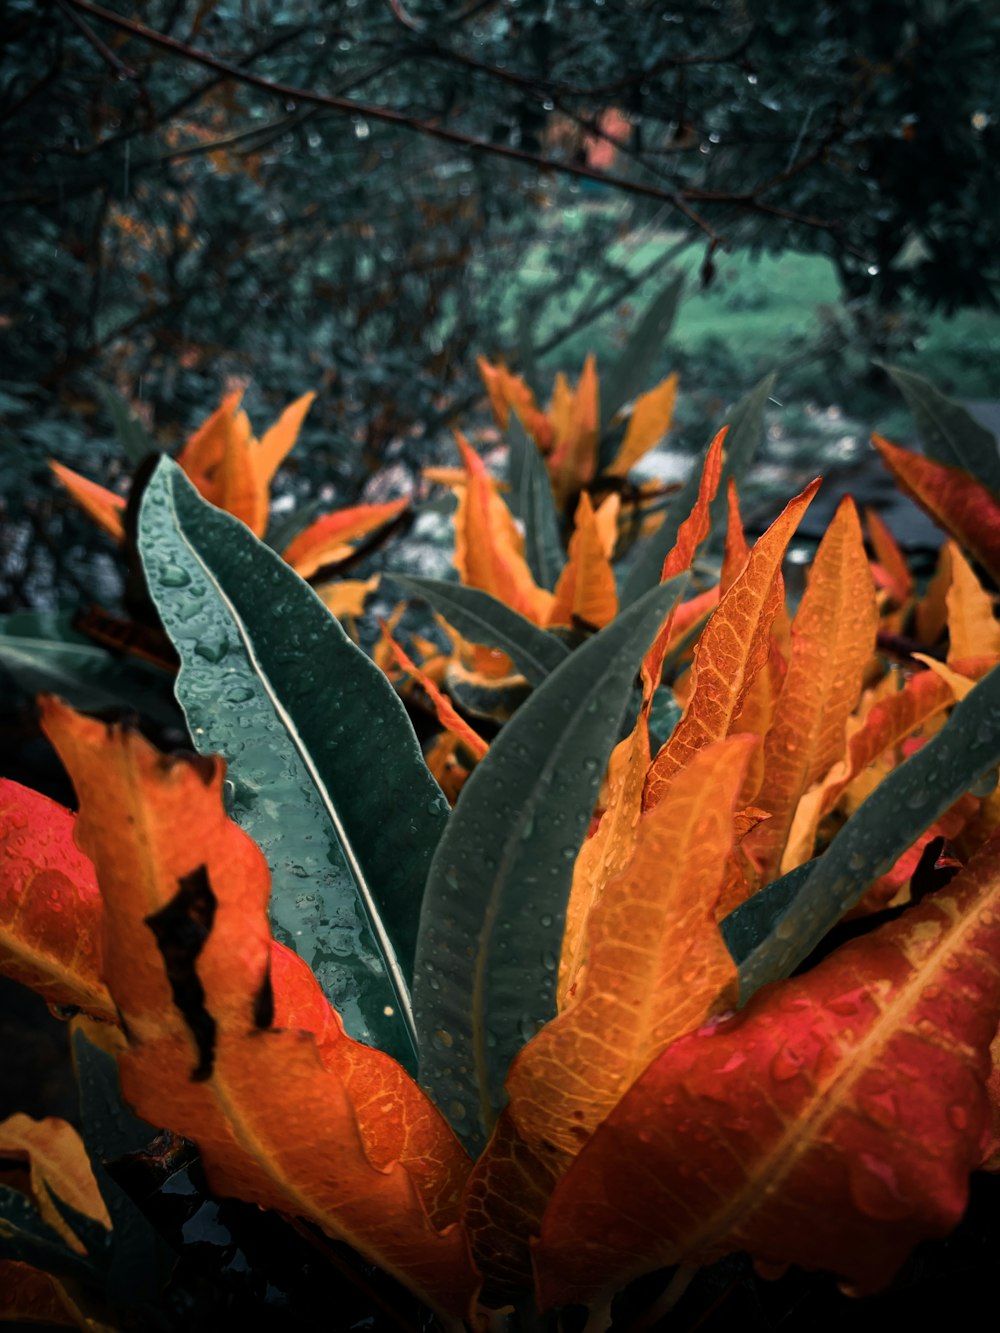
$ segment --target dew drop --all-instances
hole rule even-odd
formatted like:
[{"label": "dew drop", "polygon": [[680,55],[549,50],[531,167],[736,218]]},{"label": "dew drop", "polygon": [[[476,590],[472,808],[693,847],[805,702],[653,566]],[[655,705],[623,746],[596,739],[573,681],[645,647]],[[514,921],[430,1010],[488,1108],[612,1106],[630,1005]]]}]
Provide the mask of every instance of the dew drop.
[{"label": "dew drop", "polygon": [[182,587],[190,583],[190,574],[182,567],[172,563],[161,566],[159,572],[159,581],[163,586],[172,587]]}]

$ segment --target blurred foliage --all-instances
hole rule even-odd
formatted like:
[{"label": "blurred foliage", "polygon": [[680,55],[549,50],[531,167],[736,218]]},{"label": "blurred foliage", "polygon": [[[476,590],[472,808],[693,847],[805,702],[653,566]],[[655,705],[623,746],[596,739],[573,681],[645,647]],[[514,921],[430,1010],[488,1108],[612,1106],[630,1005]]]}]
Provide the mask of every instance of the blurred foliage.
[{"label": "blurred foliage", "polygon": [[[253,379],[247,406],[262,411],[314,387],[321,393],[284,488],[349,503],[387,463],[386,494],[405,487],[450,422],[479,396],[473,353],[503,354],[532,378],[534,355],[557,350],[603,312],[619,310],[644,277],[665,275],[670,249],[637,272],[617,242],[642,230],[703,247],[701,281],[710,283],[720,248],[814,251],[834,262],[860,342],[881,352],[891,343],[904,293],[944,308],[995,300],[998,280],[994,186],[1000,10],[963,0],[907,0],[776,7],[754,0],[705,0],[673,10],[642,0],[322,0],[164,0],[119,4],[118,13],[180,44],[171,49],[121,30],[76,0],[9,0],[0,112],[6,264],[0,282],[0,480],[4,494],[4,601],[8,609],[52,600],[46,589],[109,601],[111,576],[78,521],[53,498],[43,459],[52,455],[114,486],[124,467],[97,384],[111,384],[164,445],[177,444],[227,383]],[[191,52],[232,63],[240,77],[198,64]],[[566,293],[584,284],[589,295],[564,314]]]}]

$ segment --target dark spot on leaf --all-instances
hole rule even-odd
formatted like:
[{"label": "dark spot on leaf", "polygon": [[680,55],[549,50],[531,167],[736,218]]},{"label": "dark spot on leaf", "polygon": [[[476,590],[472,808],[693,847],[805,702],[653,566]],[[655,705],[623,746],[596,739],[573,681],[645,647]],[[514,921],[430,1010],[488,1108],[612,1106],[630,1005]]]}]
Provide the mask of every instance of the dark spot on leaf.
[{"label": "dark spot on leaf", "polygon": [[206,1010],[204,989],[196,970],[196,962],[212,929],[217,902],[209,881],[206,867],[202,866],[179,880],[179,890],[166,906],[144,919],[152,931],[163,958],[175,1005],[182,1015],[195,1041],[200,1060],[191,1075],[192,1081],[204,1081],[212,1075],[216,1030],[215,1018]]},{"label": "dark spot on leaf", "polygon": [[270,957],[268,957],[263,978],[254,998],[253,1013],[253,1020],[256,1027],[260,1029],[267,1029],[273,1026],[274,1018],[274,999],[271,975]]}]

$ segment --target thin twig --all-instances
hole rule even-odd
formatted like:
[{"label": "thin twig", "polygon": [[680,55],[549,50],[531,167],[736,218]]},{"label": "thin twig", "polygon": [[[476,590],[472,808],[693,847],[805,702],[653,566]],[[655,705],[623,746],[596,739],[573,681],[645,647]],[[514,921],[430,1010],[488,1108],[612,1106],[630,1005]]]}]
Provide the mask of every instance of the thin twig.
[{"label": "thin twig", "polygon": [[119,78],[133,80],[138,77],[137,72],[123,62],[119,58],[100,38],[78,12],[64,0],[56,0],[57,6],[76,27],[90,44],[111,67]]}]

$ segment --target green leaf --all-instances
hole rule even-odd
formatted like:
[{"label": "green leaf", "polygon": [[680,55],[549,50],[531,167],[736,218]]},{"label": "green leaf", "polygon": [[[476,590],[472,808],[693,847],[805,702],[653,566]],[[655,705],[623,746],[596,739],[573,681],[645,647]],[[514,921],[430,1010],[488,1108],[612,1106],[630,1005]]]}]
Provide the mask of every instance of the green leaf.
[{"label": "green leaf", "polygon": [[117,437],[128,460],[134,469],[138,467],[150,453],[161,452],[160,448],[151,437],[142,423],[134,417],[120,397],[112,390],[106,386],[98,384],[97,389],[100,397],[112,420]]},{"label": "green leaf", "polygon": [[902,393],[915,419],[918,431],[927,455],[944,464],[963,469],[1000,497],[1000,455],[996,438],[978,422],[958,403],[942,394],[922,377],[896,367],[886,366],[886,370]]},{"label": "green leaf", "polygon": [[452,582],[392,573],[389,577],[403,589],[425,601],[442,615],[463,637],[471,642],[502,650],[511,658],[517,668],[532,685],[539,686],[569,655],[569,649],[552,635],[538,627],[487,593]]},{"label": "green leaf", "polygon": [[525,556],[536,582],[550,591],[554,588],[565,563],[565,556],[559,534],[559,523],[545,461],[535,443],[527,434],[517,418],[512,412],[507,432],[510,448],[509,482],[511,486],[512,510],[524,523]]},{"label": "green leaf", "polygon": [[602,387],[602,415],[601,434],[607,429],[616,413],[648,387],[648,381],[675,319],[684,284],[684,274],[673,277],[650,303],[614,367],[605,375]]},{"label": "green leaf", "polygon": [[811,874],[817,863],[814,859],[797,867],[767,885],[751,896],[720,922],[719,928],[727,948],[738,967],[762,943],[773,930],[779,918],[793,900],[807,877]]},{"label": "green leaf", "polygon": [[275,934],[309,961],[352,1036],[377,1045],[412,1067],[415,1059],[409,985],[423,883],[448,812],[447,802],[428,771],[402,704],[384,675],[350,639],[309,586],[239,521],[203,501],[175,464],[161,461],[141,504],[139,545],[151,594],[182,661],[176,689],[198,751],[225,755],[234,787],[232,815],[263,849],[273,872],[271,911]]},{"label": "green leaf", "polygon": [[[765,409],[775,381],[773,373],[760,381],[731,411],[724,452],[725,456],[718,494],[712,508],[712,526],[716,527],[726,504],[726,483],[730,476],[739,479],[747,469],[759,445],[763,430]],[[659,581],[664,561],[675,543],[681,523],[687,518],[697,498],[701,472],[698,465],[667,509],[663,523],[643,543],[627,577],[621,595],[621,606],[628,606]]]},{"label": "green leaf", "polygon": [[172,697],[173,675],[144,661],[117,655],[73,630],[70,615],[46,611],[19,611],[0,618],[0,664],[29,695],[41,692],[55,693],[77,708],[86,711],[126,707],[165,725],[182,726],[182,719]]},{"label": "green leaf", "polygon": [[684,584],[680,578],[657,588],[571,655],[530,697],[504,727],[466,783],[431,866],[421,916],[414,984],[414,1009],[420,1038],[420,1079],[469,1146],[481,1144],[505,1098],[503,1084],[510,1061],[525,1042],[555,1013],[554,988],[566,907],[576,856],[589,824],[610,751],[619,738],[643,654]]},{"label": "green leaf", "polygon": [[90,1042],[82,1030],[73,1031],[73,1055],[79,1090],[82,1135],[98,1185],[112,1221],[111,1254],[107,1277],[107,1296],[113,1305],[155,1305],[176,1263],[176,1256],[136,1205],[107,1172],[103,1163],[146,1148],[156,1136],[157,1131],[134,1116],[124,1103],[120,1089],[116,1058]]},{"label": "green leaf", "polygon": [[879,876],[887,872],[903,852],[971,786],[1000,763],[1000,670],[997,666],[954,709],[943,729],[882,781],[845,824],[823,855],[810,863],[810,873],[791,887],[779,888],[789,875],[769,887],[773,902],[780,904],[783,893],[792,892],[786,907],[779,912],[767,937],[749,952],[740,964],[741,1004],[762,985],[790,974]]},{"label": "green leaf", "polygon": [[0,1185],[0,1260],[14,1260],[30,1264],[46,1272],[61,1276],[71,1277],[91,1285],[97,1285],[99,1281],[97,1270],[88,1260],[71,1249],[61,1235],[45,1223],[29,1198],[17,1190],[5,1185]]}]

